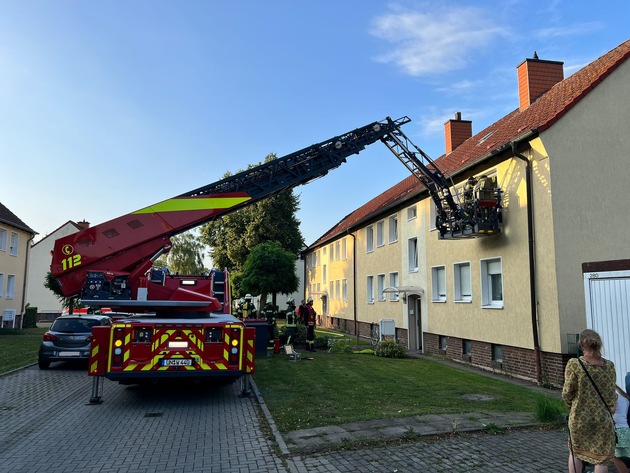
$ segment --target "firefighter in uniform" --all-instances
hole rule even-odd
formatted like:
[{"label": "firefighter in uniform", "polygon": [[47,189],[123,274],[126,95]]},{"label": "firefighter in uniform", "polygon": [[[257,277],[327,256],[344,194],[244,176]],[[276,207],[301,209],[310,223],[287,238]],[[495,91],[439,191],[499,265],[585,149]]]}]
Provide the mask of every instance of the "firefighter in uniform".
[{"label": "firefighter in uniform", "polygon": [[272,347],[276,336],[276,311],[272,301],[268,301],[264,307],[262,312],[267,322],[268,334],[268,342]]},{"label": "firefighter in uniform", "polygon": [[306,305],[300,306],[300,314],[307,329],[306,345],[306,349],[313,352],[316,351],[314,345],[315,335],[316,315],[317,315],[313,307],[313,300],[310,296],[306,301]]},{"label": "firefighter in uniform", "polygon": [[242,319],[243,317],[243,312],[244,298],[240,298],[237,302],[237,304],[235,310],[235,314],[234,314],[237,318]]},{"label": "firefighter in uniform", "polygon": [[297,327],[296,322],[297,316],[295,304],[293,297],[287,300],[286,319],[286,332],[288,337],[286,344],[290,344],[292,336],[296,335]]},{"label": "firefighter in uniform", "polygon": [[252,297],[250,294],[246,294],[244,302],[242,308],[242,319],[253,319],[257,317],[256,308],[252,301]]}]

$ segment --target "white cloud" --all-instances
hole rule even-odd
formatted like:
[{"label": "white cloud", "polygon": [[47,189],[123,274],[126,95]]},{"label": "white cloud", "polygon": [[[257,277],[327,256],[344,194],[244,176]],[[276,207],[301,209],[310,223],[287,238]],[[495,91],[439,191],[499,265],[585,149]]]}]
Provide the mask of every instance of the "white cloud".
[{"label": "white cloud", "polygon": [[377,61],[389,64],[395,64],[408,74],[415,76],[419,76],[446,72],[463,68],[471,61],[474,51],[485,47],[496,37],[505,34],[504,28],[493,24],[487,12],[477,8],[451,8],[424,12],[399,10],[379,17],[374,22],[371,34],[388,42],[394,49],[377,57]]},{"label": "white cloud", "polygon": [[601,30],[605,25],[601,22],[585,22],[567,26],[551,27],[538,30],[535,34],[539,38],[544,39],[548,39],[561,37],[585,35],[586,34]]}]

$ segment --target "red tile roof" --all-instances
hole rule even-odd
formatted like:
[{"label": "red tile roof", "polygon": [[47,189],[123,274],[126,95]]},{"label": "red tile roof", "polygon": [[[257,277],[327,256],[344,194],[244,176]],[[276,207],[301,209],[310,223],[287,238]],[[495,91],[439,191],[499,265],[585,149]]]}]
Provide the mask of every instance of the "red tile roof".
[{"label": "red tile roof", "polygon": [[[630,57],[630,39],[620,45],[554,86],[523,111],[515,110],[470,138],[448,155],[443,155],[434,161],[445,175],[453,175],[466,168],[487,158],[529,132],[539,133],[547,129],[567,113],[585,96]],[[424,188],[415,176],[410,176],[357,209],[344,218],[312,244],[309,248],[317,247],[353,228],[372,217],[422,192]]]},{"label": "red tile roof", "polygon": [[20,219],[4,205],[0,202],[0,223],[4,223],[13,226],[13,227],[27,232],[31,234],[36,234],[36,232],[29,227]]}]

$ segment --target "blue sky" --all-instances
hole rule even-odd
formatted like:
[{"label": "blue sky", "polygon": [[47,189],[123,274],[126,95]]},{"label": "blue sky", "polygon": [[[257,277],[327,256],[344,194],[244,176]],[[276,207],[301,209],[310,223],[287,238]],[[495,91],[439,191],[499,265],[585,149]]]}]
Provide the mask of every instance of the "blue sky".
[{"label": "blue sky", "polygon": [[[516,66],[536,51],[541,59],[564,61],[566,77],[629,38],[629,1],[533,0],[427,2],[406,0],[397,2],[347,0],[291,1],[100,1],[0,0],[0,201],[43,237],[68,220],[83,220],[97,224],[220,179],[226,171],[236,171],[263,160],[269,152],[282,156],[387,116],[412,118],[403,131],[433,159],[444,153],[444,123],[460,110],[463,119],[473,120],[473,134],[518,107]],[[295,189],[301,200],[301,230],[309,245],[347,214],[407,176],[406,168],[380,143],[376,143],[323,178]]]}]

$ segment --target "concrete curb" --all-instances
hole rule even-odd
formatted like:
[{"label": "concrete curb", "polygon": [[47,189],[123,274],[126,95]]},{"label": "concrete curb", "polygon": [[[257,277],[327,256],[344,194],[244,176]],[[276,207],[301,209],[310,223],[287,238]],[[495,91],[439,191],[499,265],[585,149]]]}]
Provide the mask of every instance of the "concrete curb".
[{"label": "concrete curb", "polygon": [[253,378],[250,375],[250,380],[253,392],[273,433],[275,440],[288,467],[291,473],[298,473],[307,472],[306,468],[299,458],[292,458],[286,443],[278,429],[264,400]]}]

